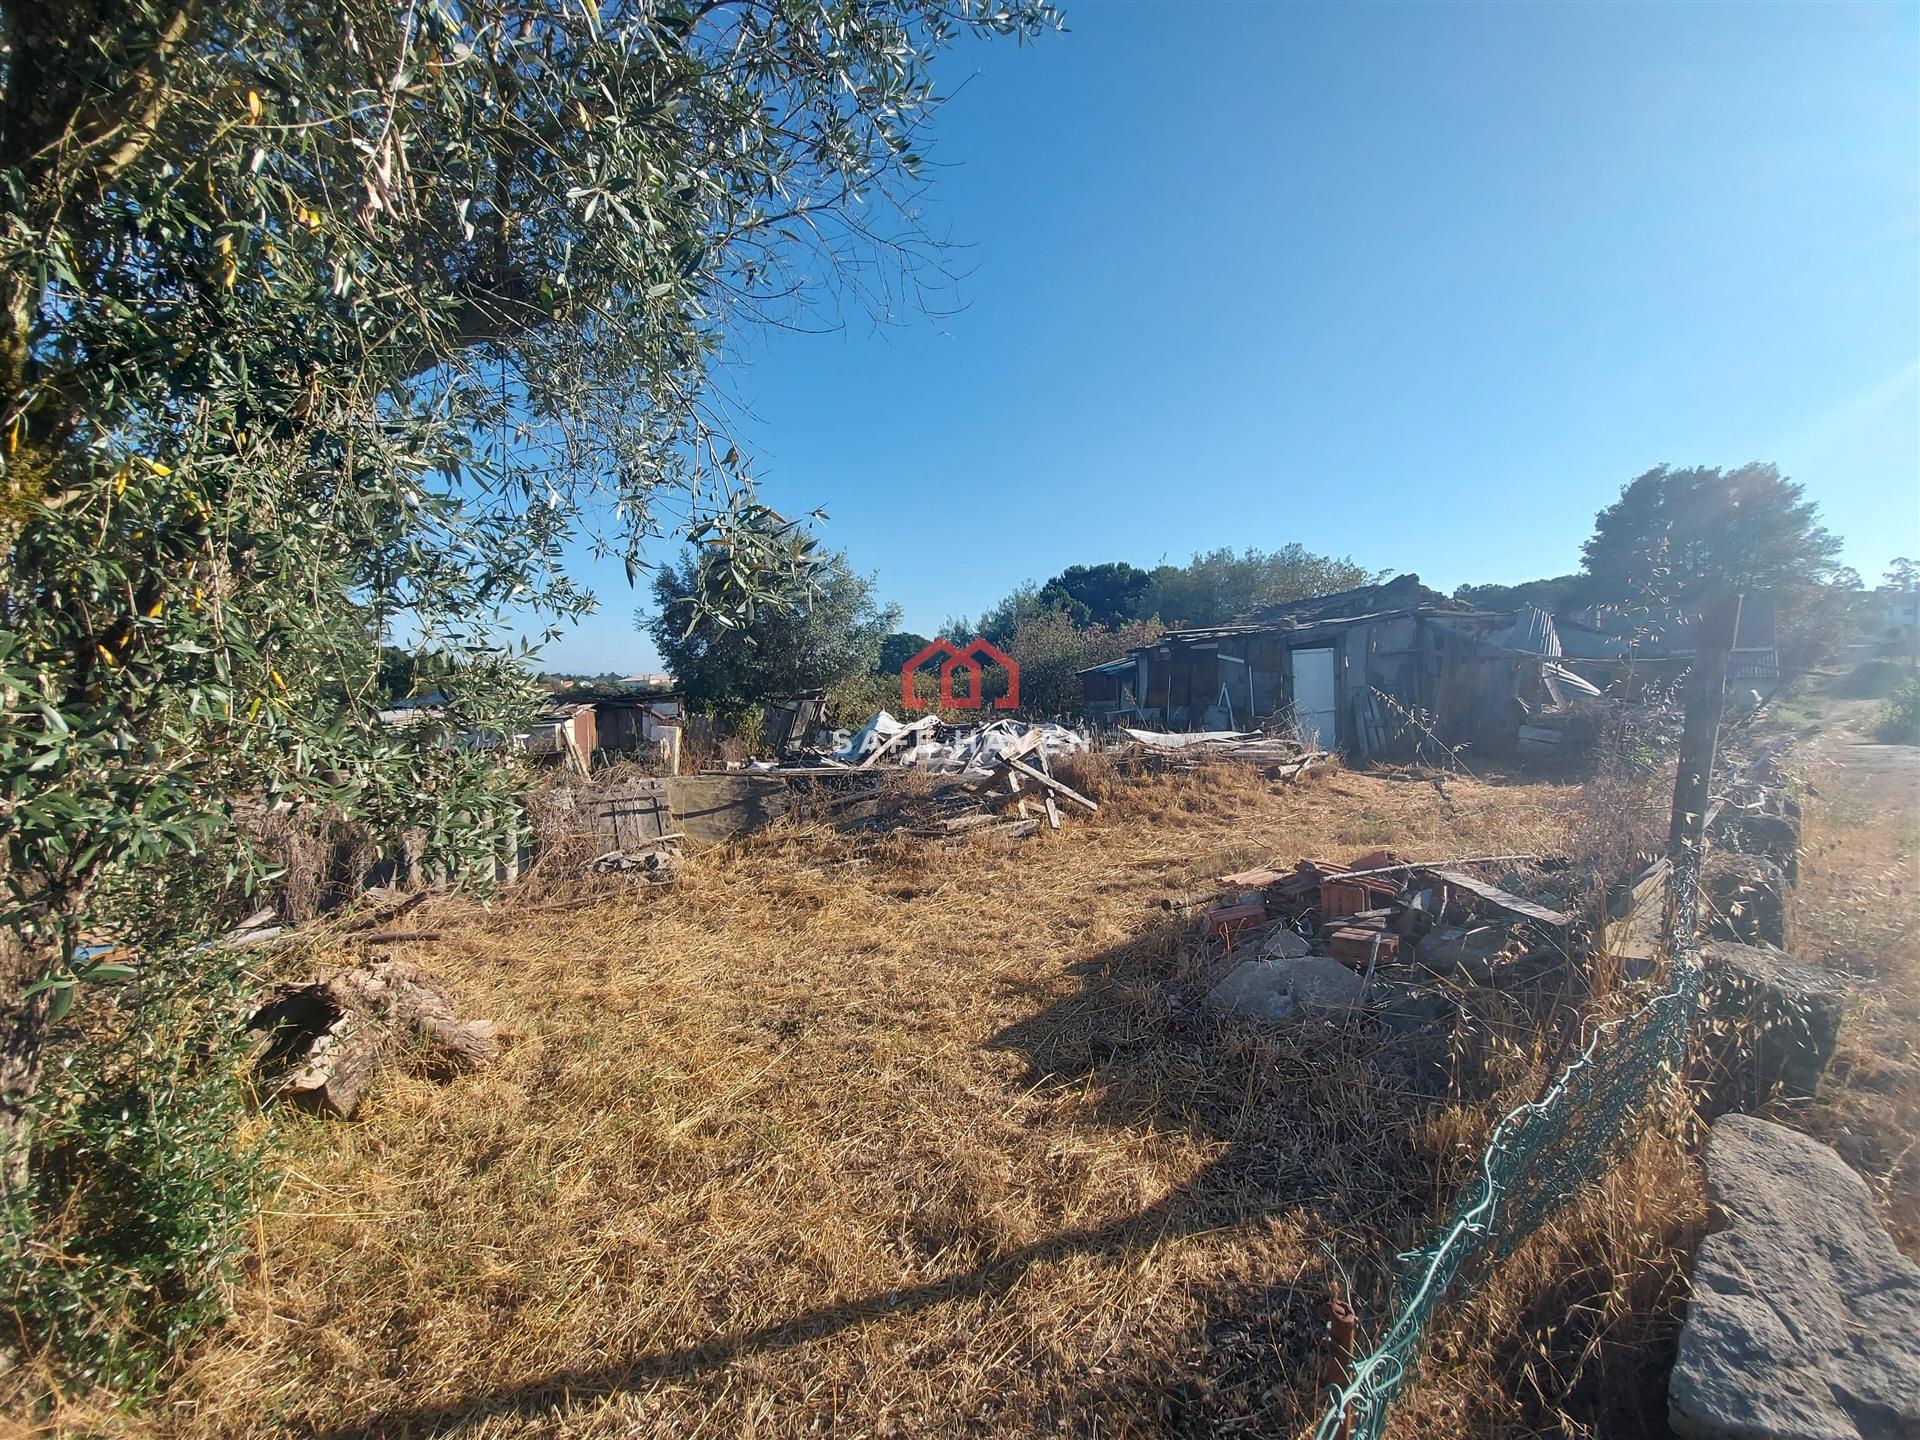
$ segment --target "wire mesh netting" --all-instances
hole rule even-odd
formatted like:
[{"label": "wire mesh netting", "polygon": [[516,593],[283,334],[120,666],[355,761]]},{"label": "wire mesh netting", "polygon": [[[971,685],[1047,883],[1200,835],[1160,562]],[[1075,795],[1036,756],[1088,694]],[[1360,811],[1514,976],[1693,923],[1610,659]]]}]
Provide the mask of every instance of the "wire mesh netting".
[{"label": "wire mesh netting", "polygon": [[1408,1383],[1435,1314],[1456,1284],[1463,1292],[1479,1282],[1489,1267],[1509,1255],[1586,1184],[1609,1169],[1634,1134],[1636,1121],[1655,1103],[1682,1068],[1702,988],[1702,966],[1691,949],[1676,956],[1672,986],[1631,1014],[1597,1029],[1584,1048],[1540,1099],[1509,1111],[1496,1127],[1481,1160],[1480,1173],[1459,1198],[1449,1220],[1426,1246],[1398,1257],[1391,1322],[1374,1351],[1354,1361],[1351,1381],[1334,1396],[1316,1432],[1316,1440],[1334,1440],[1343,1434],[1373,1440],[1384,1435],[1387,1410]]}]

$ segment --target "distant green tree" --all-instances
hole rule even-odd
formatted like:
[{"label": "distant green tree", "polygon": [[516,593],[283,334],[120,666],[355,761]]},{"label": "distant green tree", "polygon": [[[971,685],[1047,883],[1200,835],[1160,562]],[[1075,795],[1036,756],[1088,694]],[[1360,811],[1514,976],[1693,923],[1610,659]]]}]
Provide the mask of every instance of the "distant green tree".
[{"label": "distant green tree", "polygon": [[1172,628],[1221,624],[1272,604],[1342,591],[1368,583],[1372,574],[1349,559],[1339,559],[1312,553],[1296,542],[1269,552],[1250,547],[1239,552],[1227,547],[1195,554],[1185,566],[1160,565],[1138,613],[1153,617]]},{"label": "distant green tree", "polygon": [[1882,586],[1902,591],[1920,590],[1920,564],[1907,557],[1900,557],[1891,561],[1883,577]]},{"label": "distant green tree", "polygon": [[[1135,646],[1148,643],[1159,636],[1162,627],[1150,622],[1135,622],[1120,627],[1076,626],[1068,614],[1057,609],[1023,617],[1004,647],[1020,668],[1020,712],[1030,718],[1043,719],[1079,716],[1084,705],[1080,670],[1121,657]],[[999,693],[992,683],[987,690],[989,696]]]},{"label": "distant green tree", "polygon": [[1597,514],[1593,536],[1583,545],[1583,564],[1595,598],[1624,602],[1687,603],[1712,585],[1721,584],[1743,591],[1792,591],[1826,584],[1843,543],[1818,522],[1818,506],[1804,498],[1803,487],[1783,477],[1774,465],[1755,463],[1733,469],[1656,467],[1625,485],[1619,500]]},{"label": "distant green tree", "polygon": [[1867,598],[1859,573],[1851,568],[1838,569],[1825,584],[1799,583],[1776,587],[1772,593],[1776,612],[1776,643],[1782,668],[1790,674],[1801,674],[1845,657],[1849,644],[1858,637]]},{"label": "distant green tree", "polygon": [[1352,561],[1314,554],[1295,542],[1275,551],[1219,549],[1194,555],[1186,565],[1162,564],[1149,573],[1124,562],[1071,566],[1041,586],[1027,581],[981,615],[976,627],[968,628],[963,617],[949,622],[941,632],[958,641],[981,633],[1004,647],[1023,623],[1051,614],[1063,614],[1070,624],[1116,630],[1151,619],[1169,627],[1217,625],[1272,604],[1340,591],[1367,583],[1372,575]]},{"label": "distant green tree", "polygon": [[1004,647],[1022,621],[1052,612],[1054,608],[1041,598],[1041,588],[1030,581],[1019,585],[1006,597],[982,613],[975,627],[969,630],[962,617],[950,622],[946,633],[948,638],[962,644],[976,634],[982,635]]},{"label": "distant green tree", "polygon": [[1575,573],[1511,585],[1491,584],[1463,584],[1456,589],[1453,598],[1487,611],[1508,611],[1530,604],[1553,613],[1584,605],[1589,582],[1583,574]]},{"label": "distant green tree", "polygon": [[[755,602],[738,611],[712,604],[713,593],[741,583],[727,572],[734,562],[727,551],[700,551],[689,546],[676,561],[659,566],[652,581],[653,609],[636,614],[636,624],[651,634],[666,665],[694,708],[735,715],[774,697],[814,688],[828,688],[874,671],[883,645],[900,617],[899,607],[876,602],[873,580],[855,573],[842,552],[811,555],[806,566],[812,577],[808,590],[775,603]],[[811,538],[794,533],[793,544],[812,546]]]},{"label": "distant green tree", "polygon": [[903,667],[930,642],[929,638],[913,632],[896,632],[886,635],[881,643],[873,669],[875,675],[898,677]]},{"label": "distant green tree", "polygon": [[1064,612],[1076,625],[1112,628],[1138,620],[1152,585],[1152,574],[1123,561],[1087,566],[1073,564],[1042,586],[1036,598],[1044,608]]}]

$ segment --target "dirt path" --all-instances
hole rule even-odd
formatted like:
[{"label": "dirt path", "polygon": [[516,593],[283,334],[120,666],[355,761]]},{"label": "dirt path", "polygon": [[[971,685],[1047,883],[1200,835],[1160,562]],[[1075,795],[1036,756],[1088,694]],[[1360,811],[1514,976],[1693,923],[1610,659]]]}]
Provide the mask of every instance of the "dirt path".
[{"label": "dirt path", "polygon": [[1820,1099],[1793,1119],[1837,1149],[1874,1184],[1896,1237],[1908,1254],[1920,1259],[1920,861],[1920,747],[1876,744],[1870,738],[1878,701],[1831,699],[1823,706],[1817,730],[1803,734],[1800,764],[1808,789],[1803,877],[1796,902],[1794,946],[1801,958],[1839,968],[1858,981],[1858,999]]}]

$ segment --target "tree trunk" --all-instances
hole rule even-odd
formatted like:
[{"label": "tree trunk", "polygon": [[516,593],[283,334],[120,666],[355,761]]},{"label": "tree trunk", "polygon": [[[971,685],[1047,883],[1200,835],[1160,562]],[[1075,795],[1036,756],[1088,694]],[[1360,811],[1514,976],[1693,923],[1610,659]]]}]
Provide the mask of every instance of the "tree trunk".
[{"label": "tree trunk", "polygon": [[419,1047],[418,1060],[429,1075],[441,1077],[486,1065],[498,1054],[492,1021],[459,1021],[447,991],[438,981],[407,962],[381,958],[366,961],[305,985],[287,988],[253,1017],[249,1026],[269,1037],[262,1063],[268,1075],[280,1072],[272,1092],[289,1102],[344,1118],[352,1116],[382,1064],[394,1050],[410,1044]]},{"label": "tree trunk", "polygon": [[20,997],[38,971],[19,936],[0,930],[0,1013],[0,1205],[14,1201],[28,1186],[32,1131],[31,1110],[41,1077],[44,1043],[50,1020],[51,992],[43,991],[27,1000]]}]

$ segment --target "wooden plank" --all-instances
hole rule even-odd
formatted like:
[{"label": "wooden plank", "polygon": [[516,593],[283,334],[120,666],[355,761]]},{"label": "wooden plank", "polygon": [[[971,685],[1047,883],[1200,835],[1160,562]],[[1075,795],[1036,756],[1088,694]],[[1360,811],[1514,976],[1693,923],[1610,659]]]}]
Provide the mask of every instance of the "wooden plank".
[{"label": "wooden plank", "polygon": [[755,769],[730,768],[720,765],[702,767],[696,778],[733,777],[768,777],[779,780],[841,776],[855,776],[861,774],[859,766],[835,763],[809,766],[795,765]]},{"label": "wooden plank", "polygon": [[[1043,802],[1046,818],[1051,829],[1058,830],[1061,826],[1058,808],[1051,791],[1043,793]],[[1039,748],[1036,757],[1041,769],[1051,780],[1052,772],[1044,748]],[[1029,732],[1030,735],[1038,732]]]},{"label": "wooden plank", "polygon": [[607,787],[593,794],[589,803],[593,805],[594,831],[614,849],[637,852],[646,848],[672,829],[666,781],[656,779],[631,781]]},{"label": "wooden plank", "polygon": [[1021,819],[1001,822],[989,827],[979,827],[950,836],[942,846],[948,849],[958,848],[982,837],[995,836],[1011,839],[1023,838],[1037,832],[1041,822],[1036,819]]},{"label": "wooden plank", "polygon": [[910,735],[917,735],[922,732],[912,726],[907,726],[896,732],[873,750],[859,762],[858,768],[862,770],[870,769],[885,755],[891,751]]},{"label": "wooden plank", "polygon": [[1044,766],[1044,752],[1041,748],[1044,743],[1045,735],[1037,726],[1017,738],[1011,746],[1001,752],[1000,757],[1004,763],[1023,758],[1037,751],[1041,752]]},{"label": "wooden plank", "polygon": [[1263,889],[1287,879],[1296,878],[1299,872],[1290,870],[1286,871],[1263,867],[1218,877],[1216,883],[1223,888],[1252,890]]},{"label": "wooden plank", "polygon": [[1427,871],[1436,879],[1448,885],[1468,892],[1502,909],[1545,924],[1563,928],[1571,924],[1571,917],[1561,912],[1549,909],[1490,884],[1452,870],[1431,869]]},{"label": "wooden plank", "polygon": [[1039,782],[1053,792],[1072,800],[1092,812],[1098,812],[1098,805],[1063,783],[1050,777],[1021,760],[1014,759],[1007,762],[1011,769]]},{"label": "wooden plank", "polygon": [[1306,869],[1281,870],[1262,867],[1219,878],[1217,883],[1224,887],[1255,889],[1291,880],[1310,886],[1317,886],[1323,878],[1348,879],[1421,871],[1431,871],[1437,866],[1454,866],[1464,864],[1522,863],[1539,861],[1536,853],[1461,857],[1432,861],[1408,862],[1350,871],[1338,863],[1321,860],[1302,861]]}]

